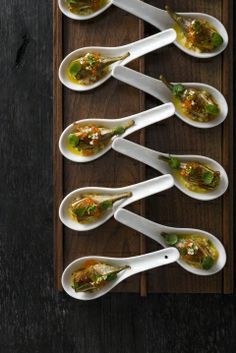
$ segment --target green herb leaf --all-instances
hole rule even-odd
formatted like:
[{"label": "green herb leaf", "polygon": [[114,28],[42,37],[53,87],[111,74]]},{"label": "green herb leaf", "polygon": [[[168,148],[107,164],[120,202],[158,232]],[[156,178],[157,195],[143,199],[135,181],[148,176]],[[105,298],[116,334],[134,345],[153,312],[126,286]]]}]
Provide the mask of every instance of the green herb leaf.
[{"label": "green herb leaf", "polygon": [[81,69],[81,64],[79,62],[75,62],[71,64],[69,68],[69,71],[72,76],[76,77],[80,71]]},{"label": "green herb leaf", "polygon": [[83,217],[86,212],[87,208],[83,207],[85,208],[78,208],[73,210],[73,212],[76,216],[81,217]]},{"label": "green herb leaf", "polygon": [[125,131],[124,127],[120,126],[116,127],[113,131],[114,135],[120,135],[124,133]]},{"label": "green herb leaf", "polygon": [[207,104],[205,108],[206,112],[212,115],[218,115],[219,113],[219,109],[217,105],[213,104]]},{"label": "green herb leaf", "polygon": [[117,278],[117,274],[115,273],[112,273],[108,274],[106,279],[107,281],[111,281]]},{"label": "green herb leaf", "polygon": [[89,215],[97,210],[97,205],[95,204],[88,206],[86,210],[86,211]]},{"label": "green herb leaf", "polygon": [[75,283],[75,284],[71,286],[75,291],[75,292],[79,292],[92,291],[97,288],[90,283],[78,284],[80,283]]},{"label": "green herb leaf", "polygon": [[223,43],[223,39],[219,33],[215,32],[212,34],[212,43],[215,48],[219,46]]},{"label": "green herb leaf", "polygon": [[173,95],[177,97],[181,97],[185,90],[185,87],[181,84],[176,84],[178,85],[174,85],[172,89],[172,91]]},{"label": "green herb leaf", "polygon": [[185,248],[178,248],[179,252],[181,256],[186,256],[187,254],[187,249]]},{"label": "green herb leaf", "polygon": [[211,185],[214,179],[214,174],[210,172],[205,172],[203,175],[203,180],[204,184],[209,185]]},{"label": "green herb leaf", "polygon": [[106,211],[108,208],[112,207],[112,201],[107,200],[105,201],[100,204],[100,208],[101,206],[102,211]]},{"label": "green herb leaf", "polygon": [[73,134],[69,134],[68,139],[69,143],[72,147],[76,147],[79,143],[79,137],[72,133]]},{"label": "green herb leaf", "polygon": [[180,165],[180,161],[176,158],[174,157],[170,157],[169,162],[168,160],[169,166],[173,169],[179,169]]},{"label": "green herb leaf", "polygon": [[78,0],[65,0],[68,2],[66,3],[73,4],[77,4],[78,2]]},{"label": "green herb leaf", "polygon": [[165,240],[168,245],[175,245],[178,241],[178,236],[176,234],[172,233],[163,233],[165,234],[161,234],[164,236]]},{"label": "green herb leaf", "polygon": [[93,67],[96,63],[96,60],[94,56],[93,55],[89,55],[87,58],[89,65]]},{"label": "green herb leaf", "polygon": [[196,33],[199,33],[200,32],[202,28],[202,23],[201,25],[200,21],[197,20],[196,19],[192,25],[193,28]]},{"label": "green herb leaf", "polygon": [[203,259],[201,265],[202,263],[202,268],[207,270],[211,268],[213,266],[214,262],[215,261],[211,258],[213,257],[208,256]]}]

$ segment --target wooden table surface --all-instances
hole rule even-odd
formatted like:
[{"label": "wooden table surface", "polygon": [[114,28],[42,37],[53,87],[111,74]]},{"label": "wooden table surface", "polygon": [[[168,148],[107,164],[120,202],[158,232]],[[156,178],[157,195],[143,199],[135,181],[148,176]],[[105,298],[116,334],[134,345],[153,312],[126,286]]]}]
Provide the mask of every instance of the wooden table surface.
[{"label": "wooden table surface", "polygon": [[50,0],[39,2],[13,0],[9,2],[1,0],[1,39],[1,84],[0,107],[1,116],[0,145],[1,166],[0,171],[1,204],[0,213],[0,278],[1,282],[0,299],[0,352],[7,353],[57,353],[101,353],[134,353],[174,353],[230,353],[235,351],[235,313],[236,295],[201,295],[151,294],[144,298],[137,294],[110,294],[96,301],[87,303],[78,302],[55,290],[53,283],[53,222],[52,129],[52,4]]}]

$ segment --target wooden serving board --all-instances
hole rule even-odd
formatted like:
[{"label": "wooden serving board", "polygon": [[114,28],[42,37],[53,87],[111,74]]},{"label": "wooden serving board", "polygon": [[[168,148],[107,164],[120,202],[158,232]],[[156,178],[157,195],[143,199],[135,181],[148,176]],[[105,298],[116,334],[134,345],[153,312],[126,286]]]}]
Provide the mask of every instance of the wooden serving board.
[{"label": "wooden serving board", "polygon": [[[152,26],[144,23],[132,15],[113,6],[100,16],[90,21],[73,21],[62,15],[57,6],[57,0],[54,0],[54,128],[54,235],[55,257],[55,287],[61,291],[60,279],[63,269],[77,257],[89,255],[120,256],[131,256],[159,249],[158,245],[112,219],[98,229],[83,233],[73,231],[63,226],[58,218],[58,208],[63,197],[76,188],[87,186],[97,186],[118,187],[136,183],[157,176],[157,172],[132,159],[111,151],[101,158],[89,164],[77,164],[62,158],[58,148],[58,140],[63,129],[75,120],[86,118],[118,118],[133,114],[160,104],[157,100],[139,91],[112,78],[95,90],[82,93],[71,91],[60,84],[58,77],[58,68],[62,59],[69,53],[78,48],[92,45],[117,46],[129,43],[157,32]],[[129,67],[157,78],[163,72],[171,81],[182,82],[203,82],[214,86],[224,94],[229,104],[229,115],[223,124],[212,129],[197,129],[185,124],[176,117],[152,126],[132,135],[129,139],[160,151],[181,154],[202,154],[210,157],[221,163],[229,174],[230,186],[224,197],[208,202],[197,201],[188,197],[175,188],[151,197],[130,207],[134,212],[144,215],[149,219],[170,226],[199,228],[215,234],[224,243],[228,257],[226,266],[219,274],[209,277],[199,277],[186,272],[176,264],[150,271],[139,276],[135,276],[117,287],[117,292],[140,292],[142,296],[148,293],[232,293],[233,284],[232,181],[233,164],[232,133],[233,129],[231,72],[232,66],[232,37],[229,46],[224,53],[217,57],[207,60],[201,60],[188,56],[172,45],[147,55],[143,58],[132,63]],[[169,0],[168,4],[180,12],[189,11],[206,12],[220,19],[225,25],[230,36],[232,32],[232,2],[228,0],[209,2],[202,0],[196,2],[192,0],[179,1]],[[154,1],[147,2],[163,9],[166,1],[162,0]]]}]

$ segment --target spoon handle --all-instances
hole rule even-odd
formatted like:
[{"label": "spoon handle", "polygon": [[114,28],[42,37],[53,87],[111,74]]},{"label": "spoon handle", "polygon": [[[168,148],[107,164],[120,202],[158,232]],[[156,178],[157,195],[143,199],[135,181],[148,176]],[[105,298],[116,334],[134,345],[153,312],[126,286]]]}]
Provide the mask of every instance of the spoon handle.
[{"label": "spoon handle", "polygon": [[117,138],[113,141],[112,146],[112,148],[116,151],[137,160],[144,163],[149,166],[155,169],[164,174],[168,173],[167,167],[167,163],[159,159],[160,156],[169,156],[167,155],[159,152],[137,144],[133,142],[121,138]]},{"label": "spoon handle", "polygon": [[134,15],[151,24],[157,28],[161,30],[171,27],[171,23],[174,21],[171,21],[170,17],[167,13],[167,12],[158,8],[143,2],[144,1],[136,0],[113,0],[113,4],[118,7]]},{"label": "spoon handle", "polygon": [[128,274],[127,272],[127,277],[138,273],[158,267],[172,263],[178,260],[180,255],[179,256],[179,252],[176,248],[172,247],[168,248],[153,252],[142,255],[129,258],[129,264],[131,268]]},{"label": "spoon handle", "polygon": [[151,109],[144,111],[141,113],[136,114],[127,118],[124,119],[127,121],[132,120],[136,123],[133,126],[126,130],[122,136],[123,137],[125,137],[131,134],[136,131],[141,129],[145,127],[161,121],[172,116],[175,112],[175,108],[173,104],[171,103],[166,103]]},{"label": "spoon handle", "polygon": [[114,216],[116,220],[125,225],[137,231],[138,232],[143,234],[155,241],[157,242],[164,247],[167,247],[163,238],[160,234],[165,231],[167,227],[149,220],[145,218],[127,210],[122,208],[120,208],[115,212]]},{"label": "spoon handle", "polygon": [[128,68],[127,68],[120,65],[115,67],[114,68],[112,72],[112,76],[121,81],[130,85],[147,93],[156,98],[164,103],[168,102],[171,100],[171,96],[170,92],[166,86],[160,80],[152,78],[148,76]]},{"label": "spoon handle", "polygon": [[168,29],[166,30],[161,32],[134,42],[123,46],[122,47],[126,52],[130,52],[130,54],[127,58],[122,61],[120,65],[125,65],[131,61],[144,55],[167,45],[175,41],[176,37],[176,32],[172,29]]},{"label": "spoon handle", "polygon": [[[123,207],[124,207],[134,202],[149,196],[160,192],[170,188],[174,185],[174,181],[173,177],[169,174],[166,174],[166,175],[158,177],[148,180],[132,185],[122,188],[123,192],[127,191],[132,192],[132,196],[124,200],[121,205]],[[114,204],[113,209],[114,211],[118,208],[120,207],[120,204],[116,205],[117,204]]]}]

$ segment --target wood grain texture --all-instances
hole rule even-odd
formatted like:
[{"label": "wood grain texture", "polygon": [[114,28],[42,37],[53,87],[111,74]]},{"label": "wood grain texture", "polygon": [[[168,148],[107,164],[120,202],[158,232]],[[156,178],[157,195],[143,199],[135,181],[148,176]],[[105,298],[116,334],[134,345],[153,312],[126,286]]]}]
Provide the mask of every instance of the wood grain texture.
[{"label": "wood grain texture", "polygon": [[[1,159],[0,178],[0,284],[0,353],[86,353],[90,352],[99,353],[154,353],[230,353],[235,351],[236,341],[236,295],[208,294],[200,295],[150,294],[145,298],[141,298],[139,294],[123,294],[111,293],[97,301],[85,303],[79,302],[54,289],[53,210],[53,196],[54,184],[52,172],[53,97],[52,52],[52,2],[48,0],[37,2],[27,0],[23,2],[2,0],[0,16],[1,29],[0,54],[1,71],[0,118],[1,123],[0,136],[0,155]],[[189,0],[184,0],[178,3],[189,5]],[[234,128],[234,141],[236,141],[236,133]]]},{"label": "wood grain texture", "polygon": [[[176,265],[154,270],[141,278],[141,294],[144,295],[148,292],[162,292],[185,293],[192,292],[227,293],[232,291],[232,265],[233,261],[231,196],[232,192],[232,173],[233,167],[231,154],[232,148],[232,112],[231,105],[232,97],[230,86],[229,67],[231,67],[232,48],[230,44],[223,55],[207,60],[196,59],[186,55],[173,45],[149,54],[141,61],[132,63],[131,67],[136,70],[140,70],[157,79],[162,72],[172,81],[181,82],[189,81],[204,82],[214,86],[224,93],[229,103],[230,109],[229,115],[224,124],[213,129],[197,129],[185,124],[176,117],[147,128],[145,132],[135,134],[130,139],[160,151],[181,154],[200,154],[209,156],[222,164],[230,175],[230,188],[222,198],[207,203],[188,198],[175,188],[159,195],[153,196],[131,208],[153,220],[166,225],[198,228],[211,232],[220,238],[226,247],[228,260],[224,271],[209,278],[196,277],[184,271]],[[138,90],[111,79],[97,90],[81,94],[64,88],[55,101],[62,113],[56,115],[56,125],[61,118],[64,128],[76,120],[89,117],[120,117],[135,113],[145,108],[151,108],[161,103],[146,95],[140,94]],[[63,260],[62,265],[56,268],[56,276],[60,279],[62,268],[77,257],[92,254],[100,254],[110,256],[129,256],[158,249],[158,245],[141,237],[138,243],[136,232],[111,220],[102,227],[84,234],[80,234],[60,226],[56,215],[55,233],[58,242],[55,247],[58,260]],[[157,30],[118,8],[112,7],[107,12],[91,21],[85,22],[72,21],[63,16],[63,46],[57,38],[57,43],[63,50],[63,57],[76,48],[95,44],[107,46],[121,45],[155,33]],[[62,167],[60,156],[55,155],[60,165],[58,184],[62,183],[64,195],[79,187],[90,185],[117,187],[131,184],[147,179],[155,177],[157,173],[135,161],[112,151],[100,159],[88,164],[79,165],[65,160]],[[203,0],[195,4],[191,2],[179,4],[175,0],[168,3],[180,11],[190,11],[206,12],[221,19],[231,34],[230,6],[228,1],[218,1],[210,4]],[[129,281],[116,290],[120,291],[139,291],[139,282],[137,278]],[[56,147],[62,122],[60,120],[53,143]],[[60,202],[62,190],[58,189],[55,195],[58,204]],[[163,9],[165,0],[159,2],[158,6]],[[150,1],[151,4],[156,5],[156,1]],[[110,173],[106,172],[107,165]],[[57,36],[61,37],[60,30]]]},{"label": "wood grain texture", "polygon": [[[55,281],[55,285],[58,289],[62,290],[61,281],[61,276],[63,269],[63,226],[59,219],[58,212],[60,204],[60,200],[63,196],[63,176],[62,172],[63,168],[63,163],[62,156],[58,148],[58,143],[56,143],[63,129],[63,119],[62,110],[63,105],[62,86],[59,81],[58,75],[54,74],[53,77],[53,98],[55,103],[53,107],[53,156],[54,198],[54,245],[56,250],[54,253]],[[54,1],[53,6],[53,72],[57,74],[62,58],[62,14],[56,1]]]}]

